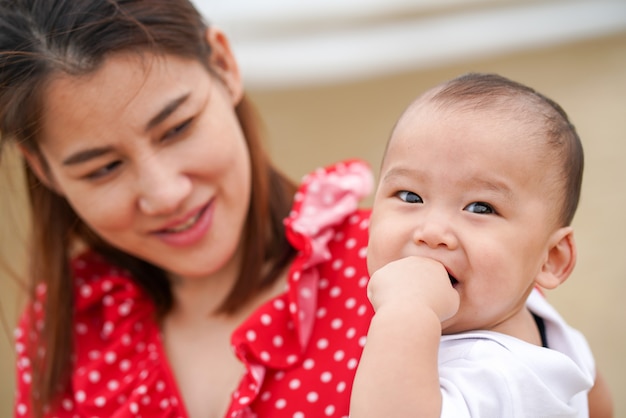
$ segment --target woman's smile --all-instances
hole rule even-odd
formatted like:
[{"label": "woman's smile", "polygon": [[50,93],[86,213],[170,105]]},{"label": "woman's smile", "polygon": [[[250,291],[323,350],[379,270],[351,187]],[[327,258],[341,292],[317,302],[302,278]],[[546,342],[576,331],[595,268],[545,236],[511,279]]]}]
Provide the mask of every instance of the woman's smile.
[{"label": "woman's smile", "polygon": [[183,247],[193,245],[202,239],[210,228],[212,222],[214,210],[214,200],[212,199],[209,203],[194,211],[182,220],[172,222],[169,226],[155,231],[156,235],[167,244],[172,246]]}]

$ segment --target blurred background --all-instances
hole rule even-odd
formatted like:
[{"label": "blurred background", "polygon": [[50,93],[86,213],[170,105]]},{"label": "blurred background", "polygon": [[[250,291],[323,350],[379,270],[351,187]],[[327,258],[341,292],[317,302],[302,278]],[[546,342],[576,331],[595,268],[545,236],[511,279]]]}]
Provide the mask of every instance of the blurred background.
[{"label": "blurred background", "polygon": [[[582,200],[574,222],[579,253],[576,271],[565,284],[547,296],[571,324],[585,333],[596,356],[597,365],[610,384],[616,407],[616,417],[626,416],[626,359],[626,253],[626,167],[626,0],[325,0],[307,1],[267,0],[194,0],[210,23],[225,29],[241,67],[248,94],[255,103],[265,124],[269,151],[286,173],[297,179],[317,167],[348,158],[360,158],[369,162],[376,173],[390,129],[404,108],[423,90],[467,71],[495,72],[529,85],[562,104],[576,126],[585,147],[586,163]],[[16,278],[23,271],[27,223],[18,161],[10,155],[4,157],[0,174],[0,264],[0,295],[2,330],[0,337],[0,417],[10,417],[14,387],[12,331],[24,299],[22,286]]]}]

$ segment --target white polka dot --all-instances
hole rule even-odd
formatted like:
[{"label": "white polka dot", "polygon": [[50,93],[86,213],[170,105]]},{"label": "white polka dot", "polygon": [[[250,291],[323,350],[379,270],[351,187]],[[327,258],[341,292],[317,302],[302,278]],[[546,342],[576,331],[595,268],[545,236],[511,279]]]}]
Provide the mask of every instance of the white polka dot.
[{"label": "white polka dot", "polygon": [[364,347],[366,342],[367,337],[365,336],[363,336],[359,338],[359,345],[360,347]]},{"label": "white polka dot", "polygon": [[276,373],[274,377],[275,380],[282,380],[282,379],[284,376],[284,372],[280,371]]},{"label": "white polka dot", "polygon": [[317,318],[321,318],[325,317],[327,313],[327,309],[323,307],[322,307],[317,310],[316,315]]},{"label": "white polka dot", "polygon": [[311,289],[307,287],[304,287],[300,289],[300,295],[305,299],[309,299],[314,293]]},{"label": "white polka dot", "polygon": [[151,400],[150,396],[146,396],[148,395],[142,397],[141,402],[144,405],[149,405],[151,401]]},{"label": "white polka dot", "polygon": [[366,258],[367,254],[367,247],[362,247],[358,252],[358,256],[361,258]]},{"label": "white polka dot", "polygon": [[246,339],[251,342],[256,340],[256,334],[254,330],[248,330],[246,333]]},{"label": "white polka dot", "polygon": [[344,351],[340,350],[339,350],[335,352],[333,356],[334,360],[339,362],[340,361],[344,359],[345,355]]},{"label": "white polka dot", "polygon": [[338,297],[341,293],[341,288],[338,286],[334,286],[330,291],[330,296],[334,298]]},{"label": "white polka dot", "polygon": [[348,361],[347,368],[351,370],[356,368],[358,364],[358,360],[356,359],[351,359]]},{"label": "white polka dot", "polygon": [[298,360],[298,356],[292,354],[287,357],[287,363],[291,365],[292,364],[293,364]]},{"label": "white polka dot", "polygon": [[111,322],[105,322],[103,326],[102,333],[106,338],[108,336],[113,332],[114,328],[114,324]]},{"label": "white polka dot", "polygon": [[358,283],[359,287],[364,288],[366,288],[368,284],[369,280],[368,277],[362,277],[359,281]]},{"label": "white polka dot", "polygon": [[82,323],[77,323],[75,327],[77,334],[81,335],[85,335],[88,331],[88,327],[84,324]]},{"label": "white polka dot", "polygon": [[355,247],[357,242],[355,238],[351,238],[347,240],[345,245],[346,247],[346,248],[350,249]]},{"label": "white polka dot", "polygon": [[147,387],[144,385],[139,385],[141,386],[137,387],[136,391],[139,395],[143,395],[147,393]]},{"label": "white polka dot", "polygon": [[260,357],[262,361],[268,362],[271,358],[270,354],[266,351],[262,351],[260,354]]},{"label": "white polka dot", "polygon": [[353,338],[356,334],[356,329],[354,328],[349,328],[346,333],[346,337],[349,339]]},{"label": "white polka dot", "polygon": [[67,411],[69,411],[73,409],[73,404],[72,400],[68,399],[64,399],[62,403],[62,407]]},{"label": "white polka dot", "polygon": [[289,306],[289,312],[293,314],[294,313],[297,311],[297,307],[295,303],[290,303]]},{"label": "white polka dot", "polygon": [[279,335],[275,335],[277,336],[274,336],[272,341],[274,346],[276,347],[280,347],[283,345],[284,341],[282,336]]},{"label": "white polka dot", "polygon": [[341,393],[345,391],[346,387],[347,386],[345,382],[339,382],[336,389],[338,393]]},{"label": "white polka dot", "polygon": [[127,316],[132,310],[132,302],[125,302],[118,307],[118,313],[122,316]]},{"label": "white polka dot", "polygon": [[280,399],[276,401],[275,406],[277,409],[281,409],[285,408],[285,407],[287,403],[285,399]]},{"label": "white polka dot", "polygon": [[22,381],[27,384],[30,384],[32,380],[32,377],[30,373],[28,372],[24,372],[22,376]]},{"label": "white polka dot", "polygon": [[25,348],[24,344],[18,342],[18,343],[15,344],[15,348],[17,353],[20,354],[24,352]]},{"label": "white polka dot", "polygon": [[326,339],[322,338],[317,341],[317,347],[320,349],[326,349],[329,345],[329,341]]},{"label": "white polka dot", "polygon": [[90,286],[85,284],[81,286],[80,291],[81,296],[86,298],[92,295],[92,290]]},{"label": "white polka dot", "polygon": [[306,397],[308,402],[312,403],[316,402],[319,398],[319,397],[318,393],[314,392],[309,392]]},{"label": "white polka dot", "polygon": [[116,391],[119,387],[119,382],[116,380],[110,380],[107,384],[107,388],[111,391]]},{"label": "white polka dot", "polygon": [[344,276],[347,278],[351,278],[355,276],[356,272],[355,268],[353,267],[349,267],[344,270]]},{"label": "white polka dot", "polygon": [[285,308],[285,304],[283,300],[279,299],[275,299],[273,303],[274,308],[278,310],[282,310]]},{"label": "white polka dot", "polygon": [[292,279],[297,282],[298,281],[300,280],[301,276],[301,272],[299,271],[295,271],[292,276]]},{"label": "white polka dot", "polygon": [[158,392],[162,392],[165,388],[165,383],[162,381],[158,381],[156,385],[156,389]]},{"label": "white polka dot", "polygon": [[323,383],[327,383],[331,381],[332,379],[332,373],[328,371],[326,371],[321,374],[320,379]]},{"label": "white polka dot", "polygon": [[106,398],[102,396],[100,396],[95,398],[94,403],[97,407],[102,407],[106,405]]},{"label": "white polka dot", "polygon": [[113,285],[111,281],[107,280],[106,280],[102,282],[102,289],[104,292],[108,292],[112,289]]},{"label": "white polka dot", "polygon": [[128,371],[131,367],[131,363],[129,360],[125,359],[126,360],[122,360],[119,365],[120,370],[124,372]]},{"label": "white polka dot", "polygon": [[329,280],[324,278],[319,280],[318,286],[320,289],[324,289],[328,288],[329,284]]},{"label": "white polka dot", "polygon": [[335,259],[332,264],[332,268],[335,270],[339,270],[342,266],[343,264],[343,260],[339,259]]},{"label": "white polka dot", "polygon": [[89,373],[88,378],[90,382],[95,384],[95,383],[99,382],[100,378],[100,373],[96,370],[94,370]]},{"label": "white polka dot", "polygon": [[102,301],[103,305],[109,307],[114,305],[115,303],[115,299],[110,295],[105,295]]},{"label": "white polka dot", "polygon": [[362,305],[358,308],[357,313],[360,316],[364,315],[367,310],[367,306],[363,305]]},{"label": "white polka dot", "polygon": [[272,318],[271,316],[267,314],[263,314],[260,319],[262,324],[268,326],[266,325],[270,325],[272,322]]},{"label": "white polka dot", "polygon": [[356,299],[354,298],[348,298],[345,303],[345,307],[348,309],[351,309],[355,307],[357,303]]},{"label": "white polka dot", "polygon": [[343,323],[343,321],[339,318],[335,318],[337,319],[332,320],[331,324],[331,328],[335,330],[336,330],[342,327]]},{"label": "white polka dot", "polygon": [[27,412],[27,408],[25,404],[20,403],[19,405],[18,403],[16,410],[19,415],[24,416]]},{"label": "white polka dot", "polygon": [[167,399],[162,399],[159,404],[160,408],[164,410],[168,408],[169,406],[169,400]]},{"label": "white polka dot", "polygon": [[139,410],[139,405],[135,402],[131,402],[129,406],[129,410],[134,414],[137,414]]},{"label": "white polka dot", "polygon": [[112,351],[110,351],[105,354],[105,362],[108,364],[112,364],[116,361],[117,357],[116,353]]},{"label": "white polka dot", "polygon": [[294,390],[299,388],[301,385],[301,384],[300,380],[296,379],[294,379],[290,381],[289,384],[290,389]]},{"label": "white polka dot", "polygon": [[81,403],[85,401],[86,397],[86,395],[84,391],[83,391],[80,390],[75,393],[75,401],[79,403]]},{"label": "white polka dot", "polygon": [[313,359],[306,359],[303,363],[303,368],[306,370],[310,370],[314,367],[315,363]]},{"label": "white polka dot", "polygon": [[305,416],[303,412],[297,412],[293,414],[293,418],[305,418]]},{"label": "white polka dot", "polygon": [[331,416],[333,415],[335,411],[335,407],[333,405],[329,405],[325,408],[324,412],[326,416]]},{"label": "white polka dot", "polygon": [[88,354],[88,358],[91,360],[95,360],[99,359],[101,354],[100,353],[98,350],[91,350]]}]

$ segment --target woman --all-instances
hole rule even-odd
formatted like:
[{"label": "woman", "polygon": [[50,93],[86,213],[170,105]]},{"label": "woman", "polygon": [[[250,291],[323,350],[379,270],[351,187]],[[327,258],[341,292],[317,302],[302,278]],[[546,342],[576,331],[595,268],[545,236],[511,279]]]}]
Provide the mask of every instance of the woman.
[{"label": "woman", "polygon": [[0,125],[2,143],[15,143],[24,154],[32,209],[32,303],[18,329],[18,393],[15,416],[199,417],[246,416],[296,417],[345,416],[354,371],[371,313],[363,291],[367,276],[363,260],[367,229],[366,213],[356,211],[358,199],[369,191],[371,180],[367,167],[352,161],[309,175],[299,190],[271,164],[261,146],[254,114],[244,95],[240,75],[226,38],[218,29],[208,28],[187,0],[52,0],[3,1],[0,13]]}]

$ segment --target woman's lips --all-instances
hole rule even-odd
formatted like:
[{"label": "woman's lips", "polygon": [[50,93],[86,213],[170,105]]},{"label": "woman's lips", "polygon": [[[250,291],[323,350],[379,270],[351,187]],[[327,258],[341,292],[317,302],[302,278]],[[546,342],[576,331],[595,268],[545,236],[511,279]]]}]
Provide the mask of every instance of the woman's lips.
[{"label": "woman's lips", "polygon": [[212,222],[214,210],[213,200],[212,200],[195,213],[190,214],[186,220],[180,222],[159,230],[154,234],[167,244],[176,247],[184,247],[193,245],[202,239],[210,228]]}]

